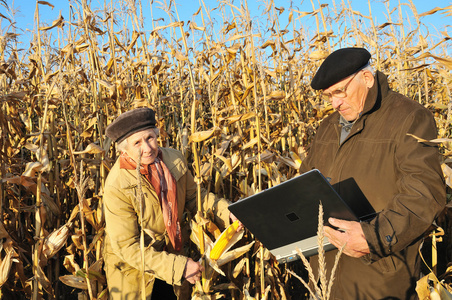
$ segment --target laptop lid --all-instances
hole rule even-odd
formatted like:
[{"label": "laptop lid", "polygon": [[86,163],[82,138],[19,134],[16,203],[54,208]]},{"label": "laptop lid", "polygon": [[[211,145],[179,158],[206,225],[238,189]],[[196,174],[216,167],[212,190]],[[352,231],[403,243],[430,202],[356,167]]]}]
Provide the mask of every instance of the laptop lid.
[{"label": "laptop lid", "polygon": [[[260,242],[275,256],[278,261],[283,263],[298,259],[296,248],[299,248],[306,257],[317,254],[318,248],[317,235],[319,203],[322,202],[324,213],[324,221],[330,217],[359,222],[359,218],[341,198],[323,175],[315,169],[270,188],[229,205],[229,209]],[[325,239],[324,247],[326,251],[336,248]]]}]

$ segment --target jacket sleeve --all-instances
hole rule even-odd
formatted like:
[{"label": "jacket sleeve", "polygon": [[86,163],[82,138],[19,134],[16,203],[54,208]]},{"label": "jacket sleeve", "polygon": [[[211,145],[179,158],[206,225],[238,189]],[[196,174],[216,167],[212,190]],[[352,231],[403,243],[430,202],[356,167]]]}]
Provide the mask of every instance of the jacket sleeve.
[{"label": "jacket sleeve", "polygon": [[[139,220],[137,214],[124,189],[120,189],[111,185],[105,187],[104,200],[105,216],[107,236],[110,240],[112,251],[125,262],[141,272],[143,270],[142,266],[140,242],[140,233]],[[152,247],[146,245],[144,253],[144,271],[150,273],[172,285],[181,285],[183,274],[187,260],[187,258],[181,255],[177,255],[163,251],[158,251]]]},{"label": "jacket sleeve", "polygon": [[404,122],[397,138],[394,166],[398,175],[398,179],[396,183],[398,192],[388,201],[388,205],[369,223],[362,222],[361,224],[371,252],[369,260],[374,261],[402,250],[422,236],[444,207],[446,197],[444,181],[440,165],[438,148],[431,143],[419,142],[411,134],[427,140],[436,138],[436,126],[432,115],[427,110],[419,109],[412,112]]},{"label": "jacket sleeve", "polygon": [[[215,222],[220,228],[224,228],[229,225],[229,217],[230,213],[228,209],[230,202],[223,198],[221,198],[212,193],[209,192],[203,188],[201,188],[201,195],[203,210],[205,212],[211,210],[215,217]],[[187,188],[186,193],[186,208],[194,215],[197,210],[197,186],[194,180],[194,177],[188,169],[186,178],[187,182],[186,184]]]}]

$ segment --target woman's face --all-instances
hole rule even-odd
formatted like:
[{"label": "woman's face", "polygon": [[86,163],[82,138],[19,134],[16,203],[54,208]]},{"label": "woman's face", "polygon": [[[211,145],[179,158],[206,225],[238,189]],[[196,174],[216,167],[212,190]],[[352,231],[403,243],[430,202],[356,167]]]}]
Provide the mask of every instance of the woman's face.
[{"label": "woman's face", "polygon": [[140,153],[141,151],[141,164],[146,165],[150,164],[154,162],[158,154],[158,150],[157,135],[153,128],[138,131],[127,138],[127,145],[125,151],[137,164],[138,162]]}]

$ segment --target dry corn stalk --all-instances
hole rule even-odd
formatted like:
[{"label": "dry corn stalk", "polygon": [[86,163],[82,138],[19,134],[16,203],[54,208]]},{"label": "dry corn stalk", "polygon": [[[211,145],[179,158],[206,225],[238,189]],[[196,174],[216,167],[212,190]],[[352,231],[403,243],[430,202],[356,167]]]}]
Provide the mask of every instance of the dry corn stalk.
[{"label": "dry corn stalk", "polygon": [[[93,211],[101,212],[103,181],[115,158],[110,139],[104,137],[105,126],[120,113],[138,105],[148,105],[157,110],[161,120],[161,144],[182,150],[190,164],[195,154],[197,183],[208,186],[232,201],[254,193],[263,186],[272,186],[296,175],[305,146],[309,144],[321,119],[332,112],[332,105],[324,105],[308,85],[313,74],[333,45],[352,46],[349,41],[367,47],[374,56],[374,68],[390,74],[391,86],[431,109],[437,121],[440,139],[450,137],[452,114],[450,86],[450,36],[445,29],[435,42],[420,31],[425,16],[450,12],[450,8],[437,8],[419,15],[411,0],[406,12],[412,15],[414,23],[389,20],[382,25],[376,24],[372,15],[365,16],[349,7],[344,10],[329,9],[327,17],[324,4],[308,13],[286,8],[285,13],[289,13],[288,25],[283,30],[284,10],[269,0],[259,22],[252,22],[244,4],[240,8],[227,1],[217,2],[218,9],[209,10],[204,3],[189,23],[175,22],[172,2],[166,10],[169,15],[169,25],[153,18],[150,35],[139,34],[149,28],[133,5],[117,5],[128,9],[111,11],[110,3],[106,4],[105,15],[98,13],[84,1],[80,5],[72,3],[70,16],[57,16],[52,24],[44,24],[36,9],[35,29],[29,49],[17,49],[17,31],[6,25],[0,35],[0,99],[2,103],[0,114],[1,219],[10,235],[19,237],[13,247],[25,249],[47,233],[56,231],[69,222],[67,212],[76,207],[82,208],[82,219],[72,224],[75,236],[58,252],[64,254],[44,264],[45,255],[34,257],[23,251],[16,259],[20,262],[8,276],[21,280],[9,280],[1,290],[11,292],[27,289],[27,279],[33,276],[26,263],[34,261],[43,267],[41,271],[53,281],[53,274],[60,272],[74,274],[85,253],[89,259],[99,260],[102,241],[103,220],[101,213],[94,217]],[[251,261],[261,256],[247,255],[246,259],[230,267],[239,278],[242,267],[246,270],[236,282],[248,282],[238,289],[252,293],[272,282],[271,296],[283,298],[283,292],[278,293],[268,274],[277,268],[265,261],[263,266]],[[80,202],[73,198],[75,166],[82,158],[86,164],[89,183],[87,194],[91,197]],[[216,31],[212,18],[219,10],[223,15],[224,27]],[[39,235],[27,220],[34,219],[38,213],[42,220]],[[266,284],[256,284],[254,268],[261,268]],[[452,154],[447,140],[441,146],[446,161]],[[207,223],[205,231],[198,231],[200,242],[206,241],[205,236],[213,232]],[[0,17],[5,22],[13,22],[13,7]],[[311,15],[317,18],[319,26],[312,31],[307,24]],[[39,211],[29,211],[36,204],[36,197],[43,201]],[[66,270],[59,270],[63,257],[69,257]],[[416,24],[407,36],[403,24]],[[388,6],[398,1],[386,1],[389,19],[394,17]],[[263,35],[260,41],[249,33],[257,30]],[[271,24],[268,31],[259,29],[261,23]],[[52,6],[48,1],[37,1],[38,6]],[[452,173],[446,162],[442,167],[446,174]],[[217,264],[230,255],[229,251],[222,254]],[[84,233],[95,238],[84,243]],[[9,2],[1,0],[1,8],[8,8]],[[37,285],[35,291],[36,300],[42,291]],[[189,145],[188,131],[196,142]],[[359,15],[359,23],[349,16]],[[195,20],[203,23],[202,27],[193,24]],[[26,266],[19,275],[18,266]],[[46,247],[41,239],[38,245]],[[200,165],[206,167],[198,173]],[[106,290],[104,285],[97,290]]]}]

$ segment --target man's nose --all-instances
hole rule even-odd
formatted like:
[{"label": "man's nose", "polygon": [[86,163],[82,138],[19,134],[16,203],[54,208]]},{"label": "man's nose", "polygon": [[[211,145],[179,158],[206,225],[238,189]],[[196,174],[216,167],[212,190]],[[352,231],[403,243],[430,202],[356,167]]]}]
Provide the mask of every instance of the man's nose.
[{"label": "man's nose", "polygon": [[333,108],[336,109],[340,107],[341,106],[343,102],[343,98],[335,97],[336,96],[331,96],[330,99],[331,103]]}]

